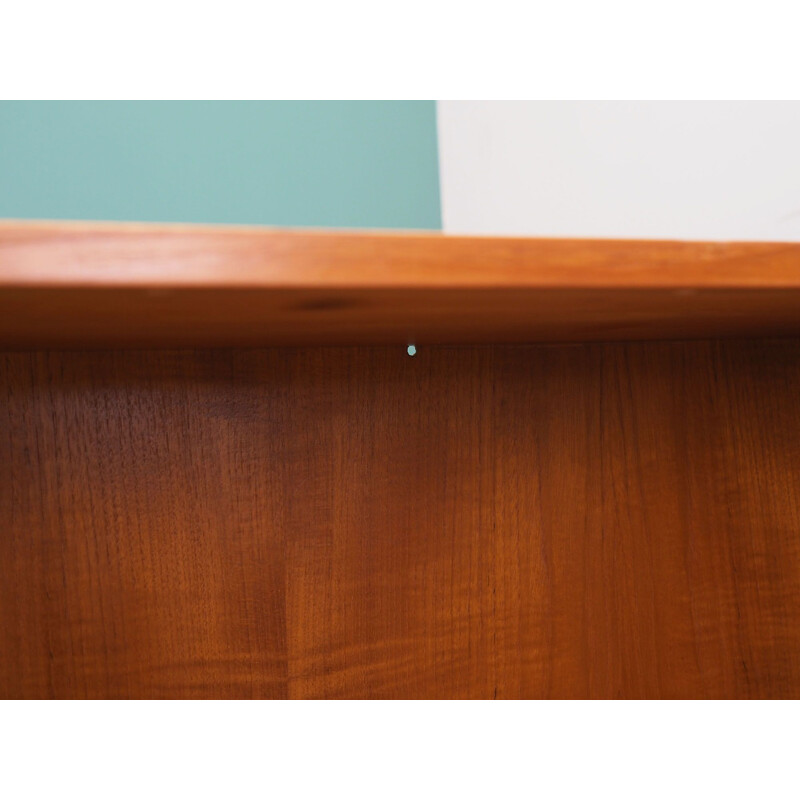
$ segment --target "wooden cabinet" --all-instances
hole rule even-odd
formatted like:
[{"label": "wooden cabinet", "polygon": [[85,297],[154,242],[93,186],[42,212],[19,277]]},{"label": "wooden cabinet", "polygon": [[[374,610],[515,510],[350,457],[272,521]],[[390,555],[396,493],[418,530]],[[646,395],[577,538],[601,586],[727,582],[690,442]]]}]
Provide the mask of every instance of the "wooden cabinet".
[{"label": "wooden cabinet", "polygon": [[4,223],[0,228],[0,611],[0,697],[800,698],[800,245],[520,240],[413,235],[313,233],[181,227]]}]

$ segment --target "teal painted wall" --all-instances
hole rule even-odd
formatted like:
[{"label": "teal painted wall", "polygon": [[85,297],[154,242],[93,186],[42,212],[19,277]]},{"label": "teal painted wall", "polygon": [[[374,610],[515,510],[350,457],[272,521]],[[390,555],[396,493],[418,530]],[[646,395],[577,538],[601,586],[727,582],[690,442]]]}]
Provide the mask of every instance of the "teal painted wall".
[{"label": "teal painted wall", "polygon": [[0,102],[0,218],[117,220],[370,228],[441,229],[437,150],[435,102],[372,102],[307,101],[289,102],[5,102]]}]

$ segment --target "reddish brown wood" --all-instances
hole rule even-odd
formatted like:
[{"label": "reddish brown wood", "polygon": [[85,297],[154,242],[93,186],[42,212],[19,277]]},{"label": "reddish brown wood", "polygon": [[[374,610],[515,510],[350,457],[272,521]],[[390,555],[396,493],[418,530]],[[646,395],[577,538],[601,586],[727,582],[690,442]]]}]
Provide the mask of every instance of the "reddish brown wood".
[{"label": "reddish brown wood", "polygon": [[281,344],[469,343],[687,338],[717,336],[794,335],[800,333],[800,244],[510,239],[411,234],[336,233],[180,226],[8,222],[0,225],[0,345],[7,348],[211,346]]},{"label": "reddish brown wood", "polygon": [[0,697],[800,697],[800,344],[799,340],[421,349],[412,359],[400,348],[2,354],[0,368]]}]

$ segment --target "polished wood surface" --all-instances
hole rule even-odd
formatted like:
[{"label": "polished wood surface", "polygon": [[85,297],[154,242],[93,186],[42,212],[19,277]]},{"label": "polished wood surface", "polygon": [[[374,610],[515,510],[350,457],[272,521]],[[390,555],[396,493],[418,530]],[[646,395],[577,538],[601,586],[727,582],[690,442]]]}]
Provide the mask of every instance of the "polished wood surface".
[{"label": "polished wood surface", "polygon": [[0,222],[0,347],[13,348],[242,346],[285,344],[469,343],[653,339],[722,336],[791,335],[800,333],[800,244],[521,239],[413,234],[317,232],[239,228],[116,224]]},{"label": "polished wood surface", "polygon": [[515,347],[422,347],[413,359],[401,348],[327,348],[184,352],[4,353],[0,367],[0,697],[397,697],[800,698],[800,340]]}]

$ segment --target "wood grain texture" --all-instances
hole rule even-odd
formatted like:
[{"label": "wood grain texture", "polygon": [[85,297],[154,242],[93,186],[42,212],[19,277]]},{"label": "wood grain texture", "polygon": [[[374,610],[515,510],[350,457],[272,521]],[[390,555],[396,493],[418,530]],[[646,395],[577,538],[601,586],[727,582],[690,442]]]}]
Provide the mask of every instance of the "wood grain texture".
[{"label": "wood grain texture", "polygon": [[329,348],[185,352],[5,353],[0,365],[0,697],[800,698],[800,344],[799,340],[422,349],[411,359],[399,348]]},{"label": "wood grain texture", "polygon": [[410,234],[346,233],[156,225],[0,222],[0,346],[10,348],[245,346],[284,344],[472,343],[651,339],[723,336],[792,335],[800,334],[800,244],[521,239]]}]

